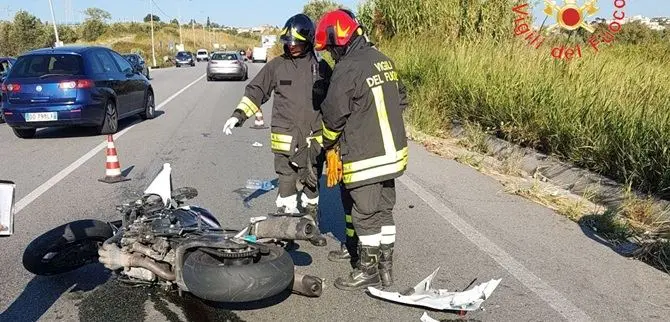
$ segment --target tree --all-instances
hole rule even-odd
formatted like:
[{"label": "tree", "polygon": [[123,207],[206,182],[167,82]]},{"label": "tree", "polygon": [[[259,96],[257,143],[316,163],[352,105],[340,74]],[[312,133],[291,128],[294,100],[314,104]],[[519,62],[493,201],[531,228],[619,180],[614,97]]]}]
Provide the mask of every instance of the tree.
[{"label": "tree", "polygon": [[318,21],[326,12],[343,7],[342,5],[334,1],[330,0],[310,0],[310,2],[303,6],[303,13],[309,17],[316,24]]},{"label": "tree", "polygon": [[209,16],[208,18],[207,16],[206,27],[209,28],[211,24]]},{"label": "tree", "polygon": [[86,20],[94,20],[103,22],[112,18],[111,14],[108,12],[102,9],[96,8],[87,8],[83,13],[87,16]]},{"label": "tree", "polygon": [[156,15],[148,14],[144,17],[143,21],[146,22],[150,22],[153,15],[153,21],[156,22],[160,22],[160,18]]},{"label": "tree", "polygon": [[93,19],[86,19],[81,28],[82,32],[81,38],[87,41],[94,41],[98,39],[105,32],[107,27],[102,21]]},{"label": "tree", "polygon": [[15,45],[16,45],[15,41],[12,41],[11,37],[12,27],[12,23],[10,22],[0,21],[0,56],[14,56],[18,53],[15,50]]},{"label": "tree", "polygon": [[44,47],[45,37],[45,30],[41,21],[36,17],[26,11],[19,11],[15,16],[13,24],[10,31],[10,38],[14,45],[14,50],[15,54],[20,54],[28,50]]},{"label": "tree", "polygon": [[173,19],[169,22],[172,24],[179,25],[179,21],[175,18],[176,19]]}]

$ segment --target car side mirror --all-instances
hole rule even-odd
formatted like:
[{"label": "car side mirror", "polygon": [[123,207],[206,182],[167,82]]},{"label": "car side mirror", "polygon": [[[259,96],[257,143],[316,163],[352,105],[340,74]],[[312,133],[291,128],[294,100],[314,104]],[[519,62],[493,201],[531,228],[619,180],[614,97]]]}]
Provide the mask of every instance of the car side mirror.
[{"label": "car side mirror", "polygon": [[11,181],[0,180],[0,236],[11,236],[13,233],[14,214],[15,192],[15,183]]}]

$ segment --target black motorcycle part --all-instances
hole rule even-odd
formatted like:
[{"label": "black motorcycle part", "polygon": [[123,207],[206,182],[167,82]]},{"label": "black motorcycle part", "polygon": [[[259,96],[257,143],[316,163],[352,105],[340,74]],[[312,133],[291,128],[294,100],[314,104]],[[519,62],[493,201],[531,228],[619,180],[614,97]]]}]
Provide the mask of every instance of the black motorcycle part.
[{"label": "black motorcycle part", "polygon": [[113,236],[113,231],[109,224],[98,220],[78,220],[57,227],[41,235],[32,241],[26,248],[23,255],[23,265],[26,270],[37,275],[53,275],[68,272],[88,264],[97,262],[98,256],[98,247],[106,240]]},{"label": "black motorcycle part", "polygon": [[304,275],[295,273],[294,279],[292,287],[292,292],[301,295],[311,297],[317,297],[321,296],[322,292],[322,285],[323,281],[319,277],[308,275]]},{"label": "black motorcycle part", "polygon": [[172,199],[180,203],[182,203],[188,200],[195,198],[198,194],[198,192],[196,188],[190,187],[181,187],[172,191],[171,194]]},{"label": "black motorcycle part", "polygon": [[253,228],[252,233],[258,238],[270,238],[286,240],[310,240],[315,235],[315,229],[314,222],[308,218],[285,216],[271,216],[264,220],[253,224]]},{"label": "black motorcycle part", "polygon": [[219,302],[246,302],[264,299],[278,294],[287,289],[293,281],[294,269],[294,263],[291,257],[283,248],[276,246],[271,246],[269,256],[259,256],[260,260],[250,263],[242,262],[238,264],[227,265],[219,259],[200,250],[188,253],[183,266],[183,280],[189,291],[197,297],[207,300]]}]

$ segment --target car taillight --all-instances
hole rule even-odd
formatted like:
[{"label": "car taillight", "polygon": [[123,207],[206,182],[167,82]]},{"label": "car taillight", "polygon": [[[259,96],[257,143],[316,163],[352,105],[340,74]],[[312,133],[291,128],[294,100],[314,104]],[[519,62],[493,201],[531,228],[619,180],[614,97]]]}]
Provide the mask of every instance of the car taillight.
[{"label": "car taillight", "polygon": [[77,80],[77,88],[82,89],[90,88],[94,87],[94,82],[91,80],[87,79]]},{"label": "car taillight", "polygon": [[19,84],[8,84],[6,85],[3,83],[0,88],[1,91],[4,92],[19,92],[20,88],[21,90],[21,85]]},{"label": "car taillight", "polygon": [[77,83],[74,81],[65,81],[59,83],[59,88],[64,89],[73,89],[76,87]]},{"label": "car taillight", "polygon": [[72,81],[64,81],[59,83],[59,88],[64,89],[72,89],[76,88],[81,89],[89,88],[93,87],[93,80],[83,79],[82,80]]}]

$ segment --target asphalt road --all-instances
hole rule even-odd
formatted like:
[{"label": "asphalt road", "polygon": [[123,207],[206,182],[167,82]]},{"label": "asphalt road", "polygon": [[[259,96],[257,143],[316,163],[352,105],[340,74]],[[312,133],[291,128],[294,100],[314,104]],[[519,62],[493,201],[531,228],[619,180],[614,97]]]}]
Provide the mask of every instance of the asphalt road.
[{"label": "asphalt road", "polygon": [[[331,286],[336,277],[347,274],[349,265],[327,262],[327,252],[338,247],[337,238],[343,239],[343,221],[337,191],[322,190],[322,226],[330,234],[329,245],[321,249],[304,242],[292,254],[298,270],[326,279],[325,291],[319,299],[283,294],[267,301],[243,307],[205,303],[190,296],[182,298],[151,288],[130,288],[117,284],[99,264],[55,277],[34,277],[21,266],[22,249],[36,236],[56,226],[78,219],[116,220],[113,206],[141,192],[165,162],[172,163],[174,185],[196,187],[200,193],[194,202],[212,210],[227,227],[244,227],[249,217],[273,211],[276,190],[255,196],[241,189],[248,178],[274,179],[268,130],[250,130],[251,120],[228,137],[220,130],[243,94],[244,82],[206,82],[203,62],[194,67],[151,71],[160,116],[142,123],[138,118],[125,121],[116,142],[122,169],[132,181],[111,185],[96,181],[104,175],[103,138],[74,128],[42,131],[35,140],[16,139],[6,124],[0,125],[0,178],[17,182],[17,212],[14,237],[0,239],[0,321],[62,320],[67,321],[215,321],[339,321],[418,321],[425,310],[436,320],[458,319],[454,313],[433,311],[381,301],[361,292],[343,292]],[[412,142],[408,173],[398,181],[395,216],[398,228],[394,291],[413,286],[441,266],[433,287],[461,290],[477,277],[475,284],[502,277],[501,284],[483,306],[485,310],[468,313],[465,318],[486,321],[557,321],[561,320],[636,321],[666,320],[670,313],[670,276],[640,262],[623,258],[577,225],[536,204],[502,192],[502,187],[495,181],[463,165],[434,156]],[[250,64],[250,77],[254,76],[262,64]],[[270,102],[263,107],[269,123]],[[253,142],[263,143],[263,147],[252,147]]]}]

